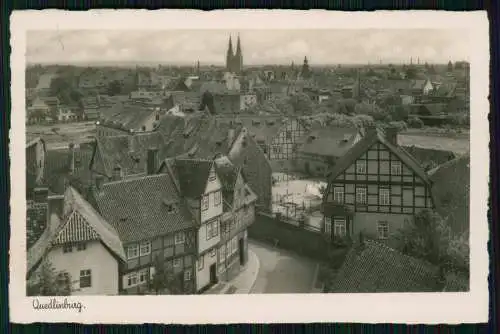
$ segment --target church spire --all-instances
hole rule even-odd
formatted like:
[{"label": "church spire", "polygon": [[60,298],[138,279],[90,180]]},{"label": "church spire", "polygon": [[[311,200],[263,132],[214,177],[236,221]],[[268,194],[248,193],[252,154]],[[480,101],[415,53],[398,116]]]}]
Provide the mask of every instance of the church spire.
[{"label": "church spire", "polygon": [[238,33],[237,40],[237,44],[236,55],[237,57],[241,56],[242,52],[241,50],[240,37]]},{"label": "church spire", "polygon": [[229,36],[229,40],[227,52],[228,56],[230,55],[233,56],[233,49],[231,36]]}]

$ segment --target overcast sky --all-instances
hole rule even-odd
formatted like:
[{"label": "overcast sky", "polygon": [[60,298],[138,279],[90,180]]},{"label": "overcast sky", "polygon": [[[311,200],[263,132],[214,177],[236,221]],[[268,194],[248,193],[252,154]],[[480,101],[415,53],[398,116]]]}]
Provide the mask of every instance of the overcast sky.
[{"label": "overcast sky", "polygon": [[460,60],[468,60],[468,48],[470,44],[466,31],[452,30],[413,30],[246,30],[240,31],[208,30],[131,31],[117,30],[29,31],[27,35],[27,61],[31,63],[85,63],[114,61],[121,62],[153,62],[179,64],[190,64],[199,60],[202,65],[224,65],[229,35],[233,35],[233,46],[236,47],[236,36],[240,33],[245,65],[301,63],[306,55],[311,64],[363,63],[390,62],[394,63],[409,62],[412,56],[415,63],[420,56],[420,62],[439,63]]}]

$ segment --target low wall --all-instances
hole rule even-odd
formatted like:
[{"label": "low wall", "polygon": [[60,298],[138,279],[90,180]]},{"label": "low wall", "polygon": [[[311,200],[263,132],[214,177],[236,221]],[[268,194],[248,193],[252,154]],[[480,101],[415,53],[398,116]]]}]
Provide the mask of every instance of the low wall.
[{"label": "low wall", "polygon": [[327,260],[331,247],[330,241],[321,233],[308,230],[303,227],[287,223],[280,220],[271,215],[259,212],[256,216],[255,222],[248,228],[248,233],[249,237],[263,242],[272,243],[281,248],[289,250],[299,254],[320,260]]}]

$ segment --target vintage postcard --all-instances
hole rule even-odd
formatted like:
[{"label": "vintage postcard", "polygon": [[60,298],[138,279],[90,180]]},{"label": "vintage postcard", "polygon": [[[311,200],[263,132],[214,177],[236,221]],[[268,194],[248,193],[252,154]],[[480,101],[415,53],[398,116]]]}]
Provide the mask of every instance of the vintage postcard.
[{"label": "vintage postcard", "polygon": [[14,12],[11,20],[12,118],[10,137],[11,176],[10,313],[13,322],[150,323],[335,322],[460,323],[485,322],[488,317],[488,262],[487,241],[489,72],[488,23],[486,13],[412,12],[347,13],[320,11],[134,11],[130,10],[71,12],[49,10]]}]

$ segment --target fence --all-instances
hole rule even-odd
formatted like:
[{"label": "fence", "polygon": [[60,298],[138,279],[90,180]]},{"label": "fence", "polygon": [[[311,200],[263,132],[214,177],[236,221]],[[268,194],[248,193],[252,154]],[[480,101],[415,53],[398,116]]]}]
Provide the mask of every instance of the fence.
[{"label": "fence", "polygon": [[316,227],[303,224],[296,221],[285,219],[278,215],[275,216],[264,213],[258,212],[254,223],[249,227],[248,232],[250,238],[270,243],[281,248],[293,251],[300,254],[320,260],[326,260],[330,251],[331,243],[329,239]]}]

